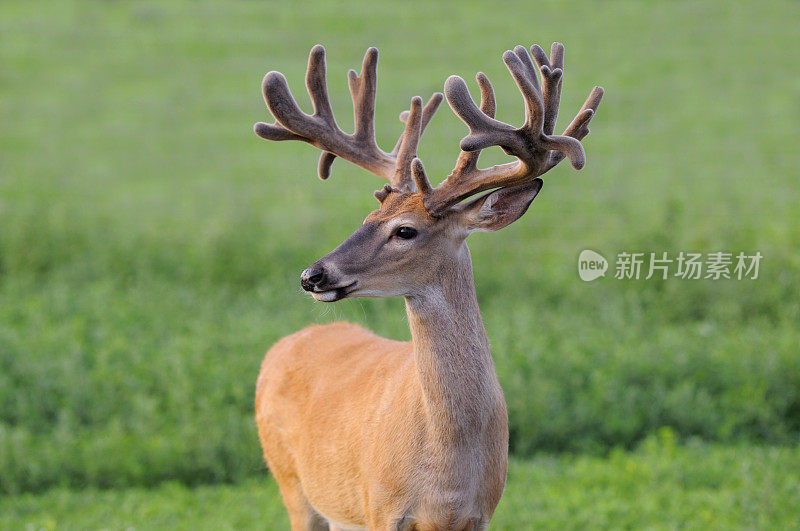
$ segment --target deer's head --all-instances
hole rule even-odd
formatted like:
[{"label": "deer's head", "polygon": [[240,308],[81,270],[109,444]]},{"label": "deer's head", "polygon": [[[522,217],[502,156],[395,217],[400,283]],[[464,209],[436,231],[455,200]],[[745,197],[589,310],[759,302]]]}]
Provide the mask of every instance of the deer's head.
[{"label": "deer's head", "polygon": [[[445,94],[451,108],[468,126],[471,133],[460,141],[462,151],[451,174],[435,188],[431,185],[416,154],[420,137],[442,100],[442,94],[436,92],[423,108],[421,97],[412,98],[410,110],[399,115],[406,127],[391,153],[377,147],[374,130],[377,52],[373,47],[366,52],[360,77],[352,70],[347,74],[355,111],[355,132],[349,136],[336,125],[327,95],[324,48],[317,44],[310,53],[306,82],[315,113],[307,116],[297,105],[282,74],[272,71],[265,76],[262,86],[265,102],[277,121],[273,124],[255,123],[256,134],[268,140],[302,140],[323,150],[318,167],[319,178],[328,179],[333,161],[338,156],[390,181],[375,193],[381,207],[369,214],[361,227],[335,249],[301,273],[301,285],[318,300],[330,302],[349,296],[408,296],[427,288],[441,271],[466,252],[465,239],[473,231],[493,231],[505,227],[523,215],[543,185],[540,176],[568,157],[575,170],[584,167],[585,155],[581,141],[589,132],[588,125],[602,99],[603,89],[596,86],[563,135],[553,135],[560,99],[564,49],[560,43],[553,43],[550,59],[538,45],[531,47],[533,61],[524,46],[504,53],[502,58],[525,99],[525,122],[519,129],[493,118],[496,110],[493,88],[483,73],[476,76],[481,92],[480,108],[474,103],[462,78],[453,75],[445,82]],[[484,169],[476,167],[481,149],[496,145],[518,160]]]}]

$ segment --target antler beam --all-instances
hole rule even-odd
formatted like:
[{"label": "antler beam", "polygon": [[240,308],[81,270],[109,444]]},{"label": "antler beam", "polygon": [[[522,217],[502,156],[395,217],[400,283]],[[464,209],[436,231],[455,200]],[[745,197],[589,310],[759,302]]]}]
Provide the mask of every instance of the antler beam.
[{"label": "antler beam", "polygon": [[[581,110],[563,135],[552,135],[558,113],[563,72],[564,47],[556,42],[551,48],[551,59],[538,45],[531,48],[542,82],[540,87],[533,61],[525,48],[521,46],[503,53],[503,60],[522,94],[525,102],[525,122],[519,129],[495,119],[495,103],[493,89],[483,72],[475,76],[481,89],[481,104],[479,108],[472,99],[464,80],[458,76],[452,76],[445,82],[445,95],[452,109],[469,127],[470,132],[460,143],[462,152],[452,173],[425,197],[425,206],[433,214],[439,214],[465,198],[485,190],[519,184],[540,176],[567,157],[575,169],[581,169],[585,163],[585,153],[580,140],[588,134],[588,125],[602,98],[603,88],[595,87]],[[517,161],[484,169],[477,168],[477,161],[480,151],[491,146],[500,146],[507,154],[517,157]]]},{"label": "antler beam", "polygon": [[442,93],[435,93],[422,111],[422,101],[418,96],[412,100],[411,111],[402,114],[400,119],[406,122],[406,126],[393,151],[389,154],[380,149],[376,143],[374,121],[377,75],[378,50],[372,47],[367,50],[363,61],[361,75],[352,70],[348,72],[349,86],[353,101],[355,124],[355,131],[351,136],[339,128],[334,117],[327,92],[325,50],[323,46],[315,45],[310,52],[306,77],[306,85],[314,110],[313,114],[309,115],[303,112],[292,95],[285,77],[280,72],[272,71],[265,76],[261,87],[266,104],[276,121],[271,124],[259,122],[254,125],[254,130],[257,135],[268,140],[302,140],[322,150],[318,166],[318,176],[326,180],[330,175],[331,167],[337,155],[389,181],[394,188],[403,191],[414,191],[414,184],[411,173],[411,160],[416,156],[419,138],[442,100]]}]

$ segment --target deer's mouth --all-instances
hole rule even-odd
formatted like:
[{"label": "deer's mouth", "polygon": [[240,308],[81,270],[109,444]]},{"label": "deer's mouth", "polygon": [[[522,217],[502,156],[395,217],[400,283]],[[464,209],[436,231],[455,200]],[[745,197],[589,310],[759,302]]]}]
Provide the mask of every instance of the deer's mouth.
[{"label": "deer's mouth", "polygon": [[324,289],[326,290],[316,289],[310,293],[314,299],[321,302],[335,302],[344,298],[355,290],[357,282],[355,281],[347,285],[339,287]]}]

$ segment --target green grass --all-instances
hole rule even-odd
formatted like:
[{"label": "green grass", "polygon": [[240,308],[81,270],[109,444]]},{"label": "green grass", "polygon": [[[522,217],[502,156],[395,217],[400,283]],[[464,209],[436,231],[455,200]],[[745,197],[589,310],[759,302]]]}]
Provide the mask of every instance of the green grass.
[{"label": "green grass", "polygon": [[[542,455],[530,460],[512,460],[506,491],[492,521],[492,529],[740,529],[787,529],[795,527],[800,516],[797,500],[800,493],[800,448],[718,447],[695,443],[685,447],[675,446],[669,430],[647,440],[636,452],[613,451],[607,458],[563,455],[559,457]],[[265,475],[233,485],[203,486],[191,489],[173,481],[151,490],[140,488],[111,491],[57,489],[38,496],[27,494],[0,500],[0,527],[44,529],[288,529],[288,522],[274,481]]]},{"label": "green grass", "polygon": [[[188,485],[243,481],[261,475],[262,465],[252,416],[253,387],[263,352],[280,337],[313,322],[357,321],[386,336],[407,339],[402,300],[344,301],[332,306],[312,303],[298,288],[298,272],[344,239],[376,205],[371,193],[381,181],[339,160],[329,183],[315,179],[316,151],[304,145],[269,144],[253,136],[251,124],[268,118],[258,88],[269,68],[282,70],[308,110],[301,87],[308,49],[319,41],[329,48],[329,86],[339,123],[347,130],[352,124],[345,69],[359,66],[363,52],[370,44],[381,48],[377,125],[382,146],[390,146],[400,130],[397,114],[415,93],[426,97],[454,72],[468,78],[481,69],[495,82],[501,119],[519,123],[521,98],[501,63],[501,51],[518,44],[561,40],[568,51],[561,124],[572,116],[595,83],[607,89],[586,142],[588,166],[578,174],[564,165],[547,176],[546,186],[526,217],[499,233],[471,239],[477,287],[501,382],[510,405],[511,447],[518,458],[544,451],[607,455],[613,448],[633,448],[659,428],[669,426],[681,442],[696,438],[772,455],[751,445],[795,446],[800,435],[800,200],[797,119],[800,116],[800,3],[780,0],[757,7],[724,1],[679,1],[656,5],[632,1],[507,1],[488,11],[485,3],[52,2],[46,6],[21,0],[0,2],[0,495],[40,492],[53,488],[153,487],[168,481]],[[575,272],[578,253],[585,247],[610,257],[620,251],[760,251],[765,256],[758,281],[618,281],[611,278],[583,284]],[[442,108],[423,138],[421,155],[431,176],[446,176],[466,130],[448,108]],[[238,490],[185,491],[174,483],[162,488],[191,505],[195,496],[225,496]],[[615,473],[611,462],[581,456],[588,467]],[[150,496],[143,489],[88,496]],[[572,458],[536,457],[568,468]],[[489,150],[485,164],[505,159]]]}]

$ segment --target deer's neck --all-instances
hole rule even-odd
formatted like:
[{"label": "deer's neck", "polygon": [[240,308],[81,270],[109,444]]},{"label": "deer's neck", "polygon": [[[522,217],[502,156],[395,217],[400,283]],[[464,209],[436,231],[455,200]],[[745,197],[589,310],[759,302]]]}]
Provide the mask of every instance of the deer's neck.
[{"label": "deer's neck", "polygon": [[420,293],[405,299],[417,369],[432,438],[448,444],[460,444],[481,434],[503,400],[476,298],[470,254],[464,243],[452,266],[440,268],[438,283]]}]

